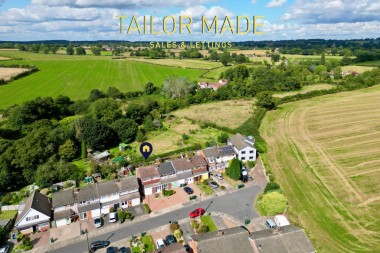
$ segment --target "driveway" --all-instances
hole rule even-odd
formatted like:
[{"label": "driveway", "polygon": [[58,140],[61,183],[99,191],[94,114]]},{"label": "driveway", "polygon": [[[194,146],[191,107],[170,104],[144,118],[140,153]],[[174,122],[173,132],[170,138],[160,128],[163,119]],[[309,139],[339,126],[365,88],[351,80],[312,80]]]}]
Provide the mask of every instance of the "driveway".
[{"label": "driveway", "polygon": [[[184,219],[188,217],[189,213],[197,207],[208,208],[208,212],[216,212],[225,213],[232,216],[236,220],[240,222],[240,225],[244,224],[244,219],[248,218],[252,220],[259,217],[258,213],[253,208],[253,201],[262,190],[261,186],[255,185],[251,187],[245,187],[239,190],[221,196],[204,199],[201,203],[195,202],[190,205],[187,205],[179,209],[156,216],[140,220],[121,227],[106,231],[102,234],[98,234],[94,235],[89,232],[90,242],[97,240],[103,240],[108,239],[112,243],[143,232],[168,224],[168,221]],[[49,251],[57,253],[75,252],[78,253],[85,252],[87,247],[86,241],[69,241],[65,247]]]}]

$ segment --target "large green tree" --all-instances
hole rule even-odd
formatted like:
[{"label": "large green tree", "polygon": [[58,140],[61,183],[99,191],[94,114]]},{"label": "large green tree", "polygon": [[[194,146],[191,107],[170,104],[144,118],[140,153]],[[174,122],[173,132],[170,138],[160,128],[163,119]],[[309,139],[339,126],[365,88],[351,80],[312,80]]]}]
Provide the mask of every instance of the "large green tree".
[{"label": "large green tree", "polygon": [[66,54],[69,55],[73,55],[75,51],[73,46],[72,45],[68,45],[70,46],[67,46],[66,50]]},{"label": "large green tree", "polygon": [[241,173],[242,165],[240,160],[236,158],[235,158],[231,160],[227,169],[227,174],[231,179],[235,180],[239,180],[241,176]]},{"label": "large green tree", "polygon": [[138,129],[138,125],[134,120],[125,118],[122,118],[115,121],[111,124],[111,127],[115,130],[119,137],[121,141],[126,142],[128,143],[133,141],[136,137],[136,136]]},{"label": "large green tree", "polygon": [[195,92],[196,85],[192,82],[190,81],[186,78],[175,76],[173,76],[166,79],[165,79],[162,90],[165,95],[170,98],[183,98],[188,94],[190,94]]},{"label": "large green tree", "polygon": [[260,107],[262,107],[266,109],[271,110],[275,108],[276,106],[274,99],[271,92],[267,91],[263,91],[263,92],[258,93],[256,97],[257,100],[256,105]]},{"label": "large green tree", "polygon": [[60,157],[65,160],[70,160],[74,159],[77,153],[78,153],[78,149],[74,142],[71,140],[69,139],[65,141],[65,143],[59,146],[59,152],[58,152]]}]

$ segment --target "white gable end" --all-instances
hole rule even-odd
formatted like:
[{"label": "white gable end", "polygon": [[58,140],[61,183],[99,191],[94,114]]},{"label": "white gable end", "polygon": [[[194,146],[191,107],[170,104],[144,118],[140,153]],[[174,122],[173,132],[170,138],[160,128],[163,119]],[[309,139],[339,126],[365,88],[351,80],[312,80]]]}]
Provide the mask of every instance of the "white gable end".
[{"label": "white gable end", "polygon": [[38,223],[43,222],[49,221],[50,219],[50,217],[34,209],[30,209],[22,218],[16,225],[16,227],[22,227],[27,226]]}]

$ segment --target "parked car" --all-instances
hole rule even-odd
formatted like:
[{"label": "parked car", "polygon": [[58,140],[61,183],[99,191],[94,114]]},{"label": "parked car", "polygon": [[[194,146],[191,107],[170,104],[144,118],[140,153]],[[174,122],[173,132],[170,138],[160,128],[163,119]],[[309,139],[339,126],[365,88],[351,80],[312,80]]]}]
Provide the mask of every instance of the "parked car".
[{"label": "parked car", "polygon": [[275,228],[276,226],[275,222],[271,219],[267,219],[265,223],[265,225],[269,228]]},{"label": "parked car", "polygon": [[196,209],[190,213],[190,218],[194,218],[202,215],[206,212],[205,211],[203,208],[198,208]]},{"label": "parked car", "polygon": [[116,253],[116,251],[114,247],[108,247],[106,251],[106,253]]},{"label": "parked car", "polygon": [[163,240],[162,239],[158,239],[156,242],[157,249],[164,248],[165,246],[165,244]]},{"label": "parked car", "polygon": [[0,253],[9,253],[9,245],[5,245],[0,248]]},{"label": "parked car", "polygon": [[119,251],[122,253],[129,253],[130,252],[128,248],[128,251],[126,247],[122,247],[118,249],[120,250]]},{"label": "parked car", "polygon": [[223,180],[223,177],[220,173],[216,173],[215,176],[218,180]]},{"label": "parked car", "polygon": [[190,252],[191,250],[190,246],[187,244],[185,245],[184,246],[184,247],[186,251],[186,252]]},{"label": "parked car", "polygon": [[113,212],[109,214],[109,222],[112,223],[117,221],[117,213],[115,212]]},{"label": "parked car", "polygon": [[242,170],[241,179],[243,182],[248,182],[248,174],[246,170]]},{"label": "parked car", "polygon": [[174,236],[170,234],[166,236],[166,241],[168,245],[176,243],[176,240]]},{"label": "parked car", "polygon": [[102,225],[102,219],[99,217],[94,219],[94,223],[96,228],[100,228]]},{"label": "parked car", "polygon": [[110,243],[109,241],[95,241],[91,243],[90,246],[91,251],[94,252],[98,249],[107,247]]},{"label": "parked car", "polygon": [[184,191],[189,195],[194,193],[194,192],[191,188],[187,186],[188,187],[184,187]]},{"label": "parked car", "polygon": [[210,181],[210,183],[208,184],[210,184],[213,189],[214,187],[214,189],[219,187],[217,183],[214,181]]}]

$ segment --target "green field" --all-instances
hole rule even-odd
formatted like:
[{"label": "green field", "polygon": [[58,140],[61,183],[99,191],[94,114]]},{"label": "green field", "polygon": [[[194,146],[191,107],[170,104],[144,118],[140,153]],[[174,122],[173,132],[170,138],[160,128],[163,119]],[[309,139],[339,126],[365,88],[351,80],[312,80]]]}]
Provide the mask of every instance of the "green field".
[{"label": "green field", "polygon": [[183,68],[204,69],[210,69],[218,67],[222,67],[222,65],[220,62],[216,62],[199,59],[170,59],[172,58],[157,59],[141,58],[136,57],[132,58],[127,58],[130,60],[154,64],[169,66]]},{"label": "green field", "polygon": [[44,54],[37,54],[7,50],[9,51],[0,51],[0,56],[22,58],[22,60],[3,61],[3,64],[12,64],[16,63],[20,64],[35,65],[41,70],[38,72],[5,85],[0,86],[0,108],[5,108],[14,104],[23,102],[37,97],[66,95],[75,100],[87,98],[91,90],[96,88],[104,91],[110,86],[114,86],[124,92],[141,90],[146,83],[151,81],[157,85],[161,86],[166,77],[174,75],[186,77],[194,81],[198,81],[200,75],[205,70],[176,68],[125,60],[115,60],[110,57],[104,56],[76,56]]},{"label": "green field", "polygon": [[312,85],[306,85],[302,87],[299,91],[279,92],[274,93],[273,96],[274,97],[278,98],[282,98],[295,95],[298,94],[304,94],[312,91],[321,90],[328,90],[336,87],[335,85],[327,84],[316,84]]},{"label": "green field", "polygon": [[378,61],[370,61],[357,63],[356,65],[363,66],[367,66],[380,67],[380,60],[376,60]]},{"label": "green field", "polygon": [[380,248],[380,186],[379,182],[380,174],[379,166],[380,162],[380,111],[379,107],[380,85],[371,88],[317,97],[310,99],[281,105],[277,110],[268,112],[262,122],[260,131],[268,146],[268,154],[261,154],[267,169],[272,170],[277,181],[280,185],[289,202],[289,209],[287,214],[293,224],[303,227],[312,240],[318,252],[352,252],[356,253],[373,252]]}]

